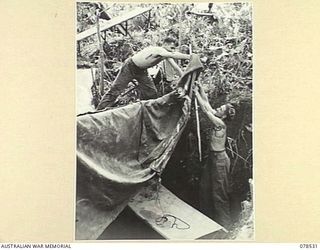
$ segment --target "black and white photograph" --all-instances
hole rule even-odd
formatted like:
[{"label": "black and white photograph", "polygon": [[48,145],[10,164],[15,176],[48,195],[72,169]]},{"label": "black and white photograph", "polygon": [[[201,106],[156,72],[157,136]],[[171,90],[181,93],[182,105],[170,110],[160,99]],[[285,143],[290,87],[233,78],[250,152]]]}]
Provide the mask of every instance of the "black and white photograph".
[{"label": "black and white photograph", "polygon": [[125,240],[220,241],[224,240],[251,241],[255,240],[255,198],[255,194],[253,134],[253,48],[252,39],[253,35],[252,4],[239,2],[217,3],[147,3],[77,2],[75,26],[76,90],[76,129],[75,229],[75,240],[91,240],[104,241]]}]

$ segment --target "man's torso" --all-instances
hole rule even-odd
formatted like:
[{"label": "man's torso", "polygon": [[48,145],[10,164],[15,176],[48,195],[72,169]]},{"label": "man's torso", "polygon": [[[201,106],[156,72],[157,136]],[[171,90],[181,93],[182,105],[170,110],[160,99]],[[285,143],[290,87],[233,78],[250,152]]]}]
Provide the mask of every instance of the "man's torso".
[{"label": "man's torso", "polygon": [[214,128],[211,133],[210,142],[210,150],[216,152],[223,151],[225,150],[226,136],[226,128],[219,127],[221,128]]},{"label": "man's torso", "polygon": [[148,47],[140,51],[134,55],[132,57],[133,62],[140,68],[142,69],[146,69],[152,67],[156,65],[164,59],[159,53],[164,49],[160,47]]}]

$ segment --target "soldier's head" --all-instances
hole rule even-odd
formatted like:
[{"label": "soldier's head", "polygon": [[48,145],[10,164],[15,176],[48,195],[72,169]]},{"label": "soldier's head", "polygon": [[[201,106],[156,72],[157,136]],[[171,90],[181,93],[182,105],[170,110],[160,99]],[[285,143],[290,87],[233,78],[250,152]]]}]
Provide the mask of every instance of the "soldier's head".
[{"label": "soldier's head", "polygon": [[226,119],[230,120],[234,118],[235,114],[235,109],[232,104],[228,103],[226,104],[221,106],[215,109],[216,112],[218,112],[214,115],[222,119]]},{"label": "soldier's head", "polygon": [[164,39],[163,44],[163,49],[164,47],[167,51],[171,52],[175,50],[176,48],[176,41],[175,39],[171,37],[168,37]]}]

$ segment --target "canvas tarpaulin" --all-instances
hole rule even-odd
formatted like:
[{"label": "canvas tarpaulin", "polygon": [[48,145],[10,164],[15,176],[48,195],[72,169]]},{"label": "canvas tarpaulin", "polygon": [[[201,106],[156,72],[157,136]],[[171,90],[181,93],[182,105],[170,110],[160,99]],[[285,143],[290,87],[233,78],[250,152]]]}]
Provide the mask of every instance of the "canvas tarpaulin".
[{"label": "canvas tarpaulin", "polygon": [[[142,184],[153,177],[157,172],[159,173],[163,170],[175,147],[190,116],[190,99],[186,97],[182,98],[178,98],[175,92],[173,92],[154,100],[143,101],[106,111],[82,115],[77,117],[77,188],[80,188],[91,196],[93,196],[97,203],[107,207],[112,207],[122,202],[135,193]],[[193,57],[184,75],[179,82],[182,86],[187,79],[186,75],[202,68],[198,58]]]}]

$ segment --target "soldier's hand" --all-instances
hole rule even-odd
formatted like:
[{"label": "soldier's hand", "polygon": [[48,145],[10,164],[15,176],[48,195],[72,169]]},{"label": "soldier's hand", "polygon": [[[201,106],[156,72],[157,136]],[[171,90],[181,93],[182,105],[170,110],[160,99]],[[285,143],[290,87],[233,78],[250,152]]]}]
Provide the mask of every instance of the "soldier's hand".
[{"label": "soldier's hand", "polygon": [[178,99],[179,97],[179,99],[184,97],[186,95],[185,91],[182,87],[178,87],[175,91],[175,95],[176,95]]}]

